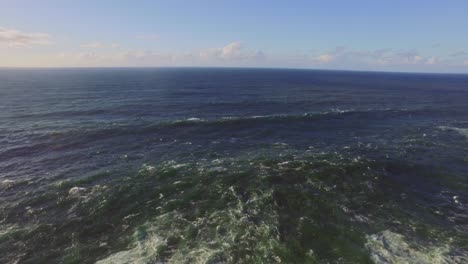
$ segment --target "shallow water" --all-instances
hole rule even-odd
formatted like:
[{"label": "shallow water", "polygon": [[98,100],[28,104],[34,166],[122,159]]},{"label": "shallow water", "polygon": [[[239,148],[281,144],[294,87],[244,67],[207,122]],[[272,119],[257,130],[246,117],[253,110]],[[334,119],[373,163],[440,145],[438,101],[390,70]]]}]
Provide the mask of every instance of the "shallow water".
[{"label": "shallow water", "polygon": [[1,69],[0,74],[0,263],[380,263],[466,263],[468,259],[468,75],[443,75],[251,69]]}]

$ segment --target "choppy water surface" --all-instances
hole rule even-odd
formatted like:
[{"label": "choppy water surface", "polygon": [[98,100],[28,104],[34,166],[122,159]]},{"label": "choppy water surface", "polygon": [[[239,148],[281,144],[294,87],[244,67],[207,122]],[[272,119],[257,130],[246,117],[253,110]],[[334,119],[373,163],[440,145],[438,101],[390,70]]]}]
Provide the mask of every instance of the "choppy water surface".
[{"label": "choppy water surface", "polygon": [[380,263],[468,263],[468,76],[283,70],[227,69],[72,69],[24,70],[2,69],[0,73],[0,263]]}]

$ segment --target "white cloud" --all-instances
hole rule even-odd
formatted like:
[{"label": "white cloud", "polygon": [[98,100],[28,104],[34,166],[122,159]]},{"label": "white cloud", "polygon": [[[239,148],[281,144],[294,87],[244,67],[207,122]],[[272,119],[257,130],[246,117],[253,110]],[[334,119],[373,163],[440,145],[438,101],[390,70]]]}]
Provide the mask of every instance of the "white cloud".
[{"label": "white cloud", "polygon": [[215,48],[203,50],[199,52],[199,58],[206,61],[215,61],[230,62],[249,61],[253,62],[258,61],[265,59],[265,54],[261,51],[254,51],[246,49],[242,43],[237,41],[238,42],[233,42],[228,44],[223,47],[219,48]]},{"label": "white cloud", "polygon": [[319,63],[328,63],[334,60],[334,56],[329,54],[323,54],[318,56],[314,59]]},{"label": "white cloud", "polygon": [[312,63],[321,64],[326,64],[334,62],[336,60],[343,59],[349,53],[344,46],[336,46],[332,51],[314,56],[312,59]]},{"label": "white cloud", "polygon": [[241,52],[243,48],[241,43],[239,42],[234,42],[224,46],[221,50],[221,57],[229,59],[230,58],[234,58],[238,56],[242,55]]},{"label": "white cloud", "polygon": [[227,59],[233,59],[238,58],[242,56],[241,52],[243,48],[242,44],[239,42],[233,42],[221,48],[215,48],[203,50],[199,53],[200,58],[207,60],[214,59],[220,59],[218,60]]},{"label": "white cloud", "polygon": [[25,47],[33,45],[44,45],[51,44],[50,37],[48,34],[42,33],[27,33],[21,32],[17,30],[12,29],[8,29],[0,27],[0,44],[5,44],[11,47]]},{"label": "white cloud", "polygon": [[426,64],[431,65],[433,65],[437,63],[438,62],[437,58],[433,57],[431,57],[426,60]]}]

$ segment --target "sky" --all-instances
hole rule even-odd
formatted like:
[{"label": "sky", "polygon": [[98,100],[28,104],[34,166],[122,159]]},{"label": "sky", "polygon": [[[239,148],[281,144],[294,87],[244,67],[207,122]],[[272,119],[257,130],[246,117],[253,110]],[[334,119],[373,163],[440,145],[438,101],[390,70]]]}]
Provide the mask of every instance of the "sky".
[{"label": "sky", "polygon": [[235,67],[266,67],[414,72],[441,72],[468,73],[468,0],[394,0],[314,1],[238,0],[234,1],[214,0],[167,0],[126,0],[0,0],[0,67],[157,67],[172,66]]}]

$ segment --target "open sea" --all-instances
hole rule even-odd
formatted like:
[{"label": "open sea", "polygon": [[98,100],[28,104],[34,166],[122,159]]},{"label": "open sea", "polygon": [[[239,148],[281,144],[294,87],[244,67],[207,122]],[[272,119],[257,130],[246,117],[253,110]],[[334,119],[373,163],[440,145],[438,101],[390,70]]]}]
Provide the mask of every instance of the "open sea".
[{"label": "open sea", "polygon": [[380,73],[334,71],[221,68],[119,68],[115,69],[0,69],[0,263],[291,263],[468,263],[468,75]]}]

